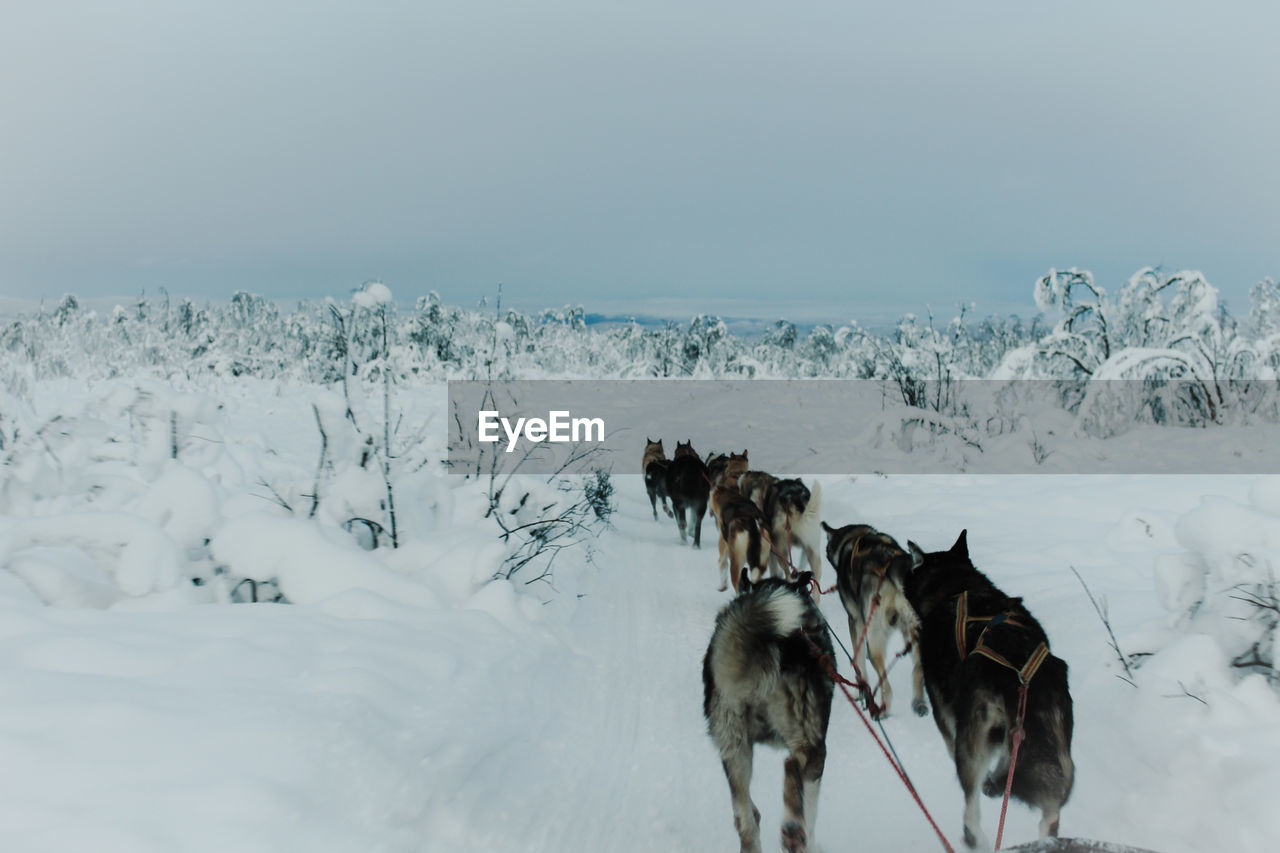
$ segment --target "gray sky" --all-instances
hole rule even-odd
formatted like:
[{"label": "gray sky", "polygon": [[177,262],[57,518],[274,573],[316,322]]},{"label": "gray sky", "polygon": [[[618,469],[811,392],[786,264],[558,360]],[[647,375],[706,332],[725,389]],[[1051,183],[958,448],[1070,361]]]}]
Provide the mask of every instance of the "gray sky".
[{"label": "gray sky", "polygon": [[1145,263],[1202,269],[1241,314],[1254,281],[1280,275],[1280,4],[1270,2],[753,2],[749,0],[354,3],[308,2],[74,2],[7,0],[0,11],[0,296],[135,295],[142,289],[223,299],[241,288],[280,298],[345,294],[365,279],[380,278],[403,300],[435,288],[447,301],[470,303],[504,283],[504,298],[527,307],[573,303],[634,310],[641,299],[709,311],[752,305],[768,314],[875,314],[976,301],[979,313],[1031,308],[1032,283],[1051,266],[1089,268],[1111,290]]}]

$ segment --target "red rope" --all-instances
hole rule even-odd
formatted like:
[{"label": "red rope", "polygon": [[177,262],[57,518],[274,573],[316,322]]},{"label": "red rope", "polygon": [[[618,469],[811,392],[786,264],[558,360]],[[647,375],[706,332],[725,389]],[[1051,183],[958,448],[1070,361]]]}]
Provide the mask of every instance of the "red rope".
[{"label": "red rope", "polygon": [[[801,573],[790,558],[790,522],[787,521],[787,548],[786,552],[779,551],[768,536],[763,536],[773,554],[777,556],[788,568],[789,576],[793,579]],[[820,596],[831,594],[837,590],[838,584],[833,584],[826,590],[822,589],[818,581],[815,577],[810,579],[810,588]]]},{"label": "red rope", "polygon": [[[912,648],[910,642],[906,646],[895,655],[886,668],[886,680],[889,675],[900,658],[911,652]],[[884,681],[879,681],[872,693],[873,700],[883,685]]]},{"label": "red rope", "polygon": [[954,849],[936,823],[914,787],[901,768],[894,760],[862,711],[847,687],[851,686],[862,690],[861,686],[850,681],[839,674],[832,663],[830,655],[823,654],[810,638],[810,647],[831,680],[838,685],[869,733],[924,815],[941,842],[947,853],[955,853]]},{"label": "red rope", "polygon": [[875,611],[880,601],[880,593],[885,580],[886,575],[881,575],[867,615],[864,621],[864,625],[860,636],[854,648],[854,659],[858,660],[864,642]]},{"label": "red rope", "polygon": [[1028,685],[1024,680],[1019,687],[1018,723],[1013,733],[1013,744],[998,829],[994,849],[998,851],[1001,846],[1008,804],[1010,798],[1013,778],[1020,746],[1025,735],[1024,726],[1027,698]]}]

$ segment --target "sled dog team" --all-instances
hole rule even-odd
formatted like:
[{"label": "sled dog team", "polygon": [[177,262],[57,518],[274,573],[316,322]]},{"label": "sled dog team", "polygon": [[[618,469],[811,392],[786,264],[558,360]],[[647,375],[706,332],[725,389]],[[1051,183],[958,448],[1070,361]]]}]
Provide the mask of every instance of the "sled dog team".
[{"label": "sled dog team", "polygon": [[[1040,836],[1058,836],[1060,810],[1073,788],[1074,766],[1070,753],[1073,722],[1066,663],[1049,652],[1047,634],[1018,598],[1006,595],[971,563],[965,530],[948,550],[926,553],[912,541],[905,550],[892,537],[864,523],[832,527],[820,519],[822,487],[749,469],[747,452],[698,456],[689,442],[677,444],[672,460],[666,459],[661,441],[648,440],[643,457],[644,479],[656,521],[659,506],[677,522],[682,543],[693,525],[693,544],[700,547],[702,518],[709,507],[717,528],[721,590],[732,584],[735,595],[719,613],[703,663],[704,707],[709,733],[721,756],[743,853],[760,852],[759,814],[749,795],[755,743],[785,748],[782,847],[796,853],[812,846],[818,794],[826,758],[825,742],[835,688],[822,660],[834,661],[830,629],[817,604],[822,568],[819,531],[845,613],[853,655],[866,657],[880,682],[865,704],[875,718],[888,713],[892,698],[884,661],[890,632],[898,630],[913,658],[912,709],[920,716],[930,711],[952,757],[964,795],[963,837],[968,847],[991,847],[980,827],[978,794],[1003,797],[1017,737],[1021,737],[1010,795],[1041,810]],[[805,572],[790,563],[792,545],[805,556]]]}]

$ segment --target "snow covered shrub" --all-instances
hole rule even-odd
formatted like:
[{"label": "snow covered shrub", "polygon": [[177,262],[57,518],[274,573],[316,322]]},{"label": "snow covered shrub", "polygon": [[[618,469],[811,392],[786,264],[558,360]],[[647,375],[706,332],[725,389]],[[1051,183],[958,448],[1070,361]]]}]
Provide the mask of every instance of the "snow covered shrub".
[{"label": "snow covered shrub", "polygon": [[[1035,296],[1040,309],[1060,314],[1054,329],[1030,350],[1007,355],[998,372],[1003,376],[1027,378],[1085,378],[1101,382],[1090,388],[1080,410],[1080,424],[1087,434],[1108,436],[1138,421],[1164,425],[1197,426],[1237,421],[1254,413],[1264,400],[1255,382],[1274,375],[1265,352],[1240,330],[1219,299],[1217,290],[1199,272],[1187,271],[1170,274],[1148,267],[1133,275],[1113,298],[1087,272],[1051,270],[1036,283]],[[1269,309],[1257,307],[1265,302],[1266,288],[1260,285],[1255,291],[1255,325],[1268,322]],[[1105,380],[1130,380],[1107,388]]]},{"label": "snow covered shrub", "polygon": [[964,375],[957,357],[967,347],[968,337],[964,326],[963,313],[950,322],[945,333],[935,329],[932,315],[923,326],[915,314],[907,314],[901,319],[891,340],[874,340],[875,360],[871,378],[887,379],[893,382],[904,405],[951,415],[957,414],[957,400],[952,383]]},{"label": "snow covered shrub", "polygon": [[1186,551],[1158,557],[1155,574],[1158,594],[1179,633],[1203,633],[1213,638],[1234,667],[1247,672],[1262,672],[1274,682],[1277,676],[1277,627],[1280,623],[1280,592],[1275,571],[1280,564],[1280,479],[1263,477],[1252,486],[1248,506],[1216,495],[1204,498],[1200,506],[1183,516],[1177,523],[1176,537]]},{"label": "snow covered shrub", "polygon": [[589,542],[607,527],[614,509],[613,490],[610,475],[602,470],[591,475],[555,477],[549,482],[530,477],[507,479],[491,500],[489,514],[500,530],[499,539],[508,549],[501,568],[493,577],[511,580],[519,577],[527,584],[542,581],[553,583],[555,561],[563,550],[584,548],[590,561]]}]

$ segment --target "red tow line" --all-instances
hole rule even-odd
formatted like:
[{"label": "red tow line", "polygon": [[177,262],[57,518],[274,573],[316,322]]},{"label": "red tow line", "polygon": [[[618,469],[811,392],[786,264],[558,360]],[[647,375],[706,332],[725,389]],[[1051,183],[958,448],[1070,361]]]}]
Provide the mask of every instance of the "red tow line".
[{"label": "red tow line", "polygon": [[[790,537],[791,529],[790,522],[788,519],[786,529],[787,535],[786,552],[778,550],[769,536],[764,535],[763,539],[768,545],[771,552],[775,555],[787,566],[791,579],[796,577],[801,573],[790,558]],[[819,595],[826,595],[836,591],[838,584],[834,584],[824,591],[815,577],[810,580],[811,589]]]},{"label": "red tow line", "polygon": [[1025,736],[1024,724],[1027,701],[1028,683],[1020,678],[1018,717],[1018,722],[1013,734],[1013,742],[1009,767],[1002,805],[1000,819],[994,849],[998,851],[1001,845],[1005,821],[1018,754],[1021,743]]},{"label": "red tow line", "polygon": [[924,815],[939,839],[947,853],[955,853],[954,849],[938,826],[914,787],[901,768],[894,760],[885,746],[858,705],[853,695],[848,688],[853,687],[861,690],[860,686],[842,676],[837,672],[829,655],[824,653],[805,635],[814,654],[830,679],[838,685],[859,718]]}]

